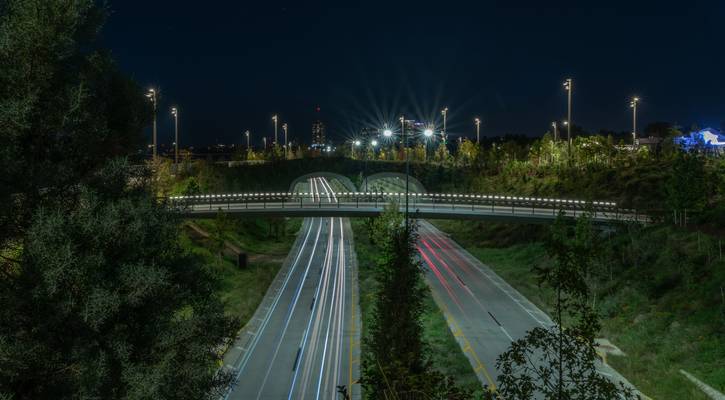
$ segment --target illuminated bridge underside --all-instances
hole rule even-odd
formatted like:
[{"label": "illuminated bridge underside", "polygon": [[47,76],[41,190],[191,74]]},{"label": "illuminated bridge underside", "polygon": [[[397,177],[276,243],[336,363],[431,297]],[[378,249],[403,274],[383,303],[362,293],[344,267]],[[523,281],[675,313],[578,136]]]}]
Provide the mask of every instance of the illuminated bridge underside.
[{"label": "illuminated bridge underside", "polygon": [[[413,217],[428,219],[451,219],[488,220],[527,223],[549,223],[556,219],[558,212],[562,211],[568,217],[576,217],[590,212],[593,222],[606,224],[618,221],[649,222],[648,218],[633,211],[617,209],[614,203],[602,202],[588,203],[574,200],[542,199],[496,196],[431,194],[416,194],[409,198],[409,211]],[[170,199],[184,214],[198,218],[214,218],[219,211],[250,216],[283,217],[373,217],[379,215],[392,200],[399,204],[400,212],[404,211],[404,196],[398,193],[388,193],[382,196],[354,193],[340,193],[336,201],[331,203],[327,199],[300,193],[282,193],[258,194],[212,195],[189,197],[175,197]]]}]

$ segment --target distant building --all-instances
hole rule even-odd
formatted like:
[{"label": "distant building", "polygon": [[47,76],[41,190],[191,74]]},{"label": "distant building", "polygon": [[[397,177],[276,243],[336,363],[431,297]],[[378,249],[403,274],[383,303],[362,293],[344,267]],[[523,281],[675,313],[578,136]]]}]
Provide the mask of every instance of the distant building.
[{"label": "distant building", "polygon": [[322,121],[318,120],[312,123],[312,147],[323,147],[326,143],[326,129],[325,125]]},{"label": "distant building", "polygon": [[673,142],[679,145],[687,151],[694,150],[722,155],[725,154],[725,135],[713,128],[706,128],[698,131],[692,132],[688,135],[679,136],[674,138]]}]

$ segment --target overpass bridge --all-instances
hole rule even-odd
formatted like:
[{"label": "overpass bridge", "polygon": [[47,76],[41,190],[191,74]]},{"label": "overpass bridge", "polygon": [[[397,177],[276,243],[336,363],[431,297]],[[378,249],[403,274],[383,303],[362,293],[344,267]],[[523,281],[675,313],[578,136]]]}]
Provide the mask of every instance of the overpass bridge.
[{"label": "overpass bridge", "polygon": [[[438,193],[409,193],[409,211],[415,218],[428,219],[457,219],[528,223],[552,223],[560,212],[566,217],[574,218],[588,213],[594,223],[607,224],[618,222],[650,223],[650,218],[633,210],[619,208],[615,202],[493,195],[487,194]],[[168,200],[186,216],[197,218],[214,218],[219,211],[253,217],[373,217],[381,214],[390,203],[397,202],[400,212],[404,212],[405,192],[354,192],[337,192],[333,199],[313,192],[235,193],[211,194],[188,196],[172,196]]]}]

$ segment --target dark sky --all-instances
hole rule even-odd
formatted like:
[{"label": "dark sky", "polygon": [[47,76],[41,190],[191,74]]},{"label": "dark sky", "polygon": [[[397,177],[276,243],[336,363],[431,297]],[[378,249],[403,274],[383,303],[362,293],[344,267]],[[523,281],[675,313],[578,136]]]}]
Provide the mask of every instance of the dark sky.
[{"label": "dark sky", "polygon": [[723,1],[534,1],[385,1],[216,1],[110,0],[111,15],[103,34],[121,68],[143,85],[159,85],[164,93],[160,114],[160,143],[172,137],[169,106],[179,105],[182,144],[241,143],[243,130],[251,129],[254,143],[273,133],[272,114],[277,113],[290,127],[290,136],[308,142],[316,105],[334,138],[350,137],[363,126],[378,126],[387,121],[393,124],[400,114],[441,124],[440,108],[449,106],[449,134],[475,136],[473,117],[483,118],[482,133],[490,136],[509,133],[541,135],[553,120],[565,118],[566,108],[562,79],[571,76],[574,80],[573,121],[591,132],[604,128],[619,131],[632,129],[628,99],[635,94],[641,96],[640,125],[659,120],[719,128],[725,117],[725,6]]}]

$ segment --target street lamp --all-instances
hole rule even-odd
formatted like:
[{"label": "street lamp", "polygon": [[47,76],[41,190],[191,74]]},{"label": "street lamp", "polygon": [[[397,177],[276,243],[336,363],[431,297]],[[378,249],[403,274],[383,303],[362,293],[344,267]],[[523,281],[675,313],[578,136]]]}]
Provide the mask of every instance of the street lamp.
[{"label": "street lamp", "polygon": [[564,83],[564,87],[567,92],[568,105],[567,124],[567,139],[569,143],[569,148],[571,145],[571,128],[572,124],[571,120],[572,116],[572,100],[573,82],[571,78],[567,78]]},{"label": "street lamp", "polygon": [[[288,139],[287,141],[288,135],[288,127],[287,123],[283,123],[282,127],[284,134],[284,142],[285,144],[288,143]],[[284,154],[286,160],[288,157],[288,149],[286,145],[284,149]]]},{"label": "street lamp", "polygon": [[429,128],[424,129],[423,134],[426,138],[425,143],[425,154],[424,161],[428,162],[427,161],[428,154],[428,150],[430,139],[433,135],[434,133],[433,129],[429,127]]},{"label": "street lamp", "polygon": [[247,147],[247,151],[251,150],[250,149],[250,132],[251,131],[247,130],[245,132]]},{"label": "street lamp", "polygon": [[265,137],[263,137],[263,146],[265,152],[267,148],[267,138]]},{"label": "street lamp", "polygon": [[277,144],[278,138],[278,116],[275,114],[272,118],[272,119],[274,122],[274,140],[273,144]]},{"label": "street lamp", "polygon": [[554,141],[557,141],[558,137],[558,126],[556,121],[553,121],[551,124],[551,125],[553,129]]},{"label": "street lamp", "polygon": [[[369,150],[365,149],[364,154],[364,161],[365,159],[364,168],[364,179],[365,187],[364,189],[367,194],[368,190],[368,177],[367,173],[368,165],[368,151]],[[374,139],[372,139],[370,143],[372,148],[373,154],[373,159],[375,156],[375,150],[378,144],[378,140]]]},{"label": "street lamp", "polygon": [[362,145],[360,140],[352,140],[351,143],[351,158],[355,159],[354,158],[354,147]]},{"label": "street lamp", "polygon": [[174,118],[175,126],[175,141],[174,145],[175,157],[175,164],[178,164],[178,144],[179,140],[178,135],[178,108],[174,107],[170,110]]},{"label": "street lamp", "polygon": [[449,110],[446,106],[441,112],[441,113],[443,117],[443,129],[442,133],[443,141],[444,144],[447,144],[447,115]]},{"label": "street lamp", "polygon": [[147,93],[145,97],[149,98],[153,105],[153,136],[152,140],[153,146],[152,155],[153,153],[153,159],[156,160],[157,154],[157,92],[154,88],[150,88]]},{"label": "street lamp", "polygon": [[480,142],[480,126],[481,122],[480,118],[475,118],[474,121],[476,128],[476,136],[477,140],[476,143],[479,144]]},{"label": "street lamp", "polygon": [[636,141],[637,135],[636,131],[637,127],[637,106],[641,98],[637,97],[633,97],[633,98],[630,103],[630,106],[633,110],[633,129],[632,133],[633,137],[633,145],[636,145]]},{"label": "street lamp", "polygon": [[406,174],[405,197],[405,213],[406,233],[408,232],[409,226],[408,218],[409,216],[409,153],[407,147],[408,142],[407,139],[407,135],[405,129],[405,119],[402,114],[400,118],[401,128],[401,132],[403,140],[403,148],[405,152],[406,158]]}]

